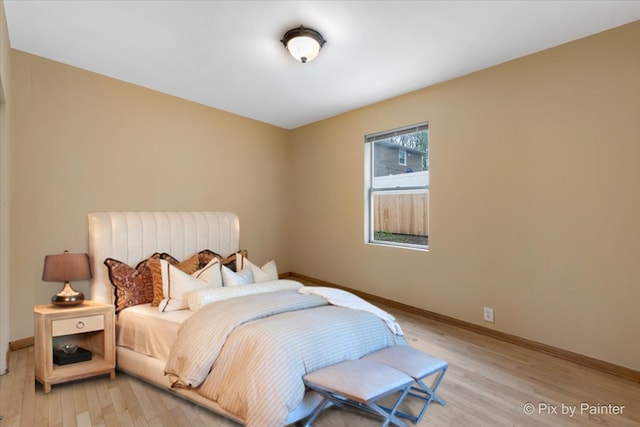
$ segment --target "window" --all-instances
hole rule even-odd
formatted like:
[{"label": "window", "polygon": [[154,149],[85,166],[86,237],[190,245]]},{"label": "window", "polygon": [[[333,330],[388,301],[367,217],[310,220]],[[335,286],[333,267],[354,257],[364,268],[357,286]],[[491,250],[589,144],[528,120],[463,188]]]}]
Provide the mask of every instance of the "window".
[{"label": "window", "polygon": [[398,152],[398,161],[399,165],[406,166],[406,154],[407,154],[405,149],[399,149]]},{"label": "window", "polygon": [[429,144],[428,123],[422,123],[403,128],[372,134],[365,136],[365,242],[370,243],[422,249],[428,249],[429,165],[428,148]]}]

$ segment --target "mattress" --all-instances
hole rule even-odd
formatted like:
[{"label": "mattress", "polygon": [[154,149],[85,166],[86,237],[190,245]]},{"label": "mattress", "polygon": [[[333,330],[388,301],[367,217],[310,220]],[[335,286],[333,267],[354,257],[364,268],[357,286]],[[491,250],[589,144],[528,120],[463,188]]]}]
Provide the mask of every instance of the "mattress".
[{"label": "mattress", "polygon": [[118,316],[116,330],[116,345],[127,348],[135,352],[163,361],[167,360],[172,344],[176,340],[180,324],[194,313],[189,310],[183,310],[161,313],[157,307],[151,307],[149,303],[123,309]]}]

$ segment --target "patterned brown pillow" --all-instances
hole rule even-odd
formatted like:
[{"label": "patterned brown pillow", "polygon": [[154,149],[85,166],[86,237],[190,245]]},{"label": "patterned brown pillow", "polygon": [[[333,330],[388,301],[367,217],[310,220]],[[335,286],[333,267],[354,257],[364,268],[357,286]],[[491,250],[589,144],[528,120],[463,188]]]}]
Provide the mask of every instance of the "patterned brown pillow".
[{"label": "patterned brown pillow", "polygon": [[140,304],[149,303],[153,301],[153,292],[151,272],[148,264],[153,260],[160,260],[161,254],[155,252],[152,256],[142,261],[134,268],[120,261],[108,257],[104,262],[108,269],[109,279],[114,287],[115,303],[116,313],[128,307]]},{"label": "patterned brown pillow", "polygon": [[161,253],[160,255],[160,259],[162,259],[168,261],[169,263],[174,265],[179,263],[179,261],[167,253]]},{"label": "patterned brown pillow", "polygon": [[187,259],[182,262],[178,262],[174,258],[164,252],[156,259],[151,260],[149,263],[149,267],[151,272],[152,288],[153,295],[151,303],[151,307],[158,307],[160,303],[164,298],[163,290],[162,273],[160,265],[160,259],[164,259],[182,271],[188,274],[192,274],[199,269],[199,256],[196,254]]},{"label": "patterned brown pillow", "polygon": [[[202,268],[208,264],[214,257],[217,257],[222,265],[228,267],[233,271],[237,271],[236,260],[236,253],[233,254],[227,257],[226,258],[212,251],[206,249],[198,253],[200,268]],[[245,258],[247,258],[247,250],[241,250],[237,252],[239,253]]]}]

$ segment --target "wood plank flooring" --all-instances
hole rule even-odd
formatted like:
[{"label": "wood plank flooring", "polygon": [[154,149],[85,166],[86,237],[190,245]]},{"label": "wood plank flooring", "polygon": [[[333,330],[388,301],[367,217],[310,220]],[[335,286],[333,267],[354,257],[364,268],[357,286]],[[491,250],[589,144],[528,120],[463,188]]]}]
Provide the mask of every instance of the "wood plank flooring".
[{"label": "wood plank flooring", "polygon": [[[434,403],[429,409],[419,426],[459,426],[463,427],[486,426],[640,426],[640,384],[531,350],[418,316],[388,308],[400,321],[409,344],[448,361],[450,366],[438,394],[448,403],[445,407]],[[231,427],[237,424],[120,372],[113,382],[106,376],[53,386],[51,394],[43,394],[41,385],[34,383],[34,355],[31,347],[9,353],[9,374],[0,377],[0,427],[44,426],[61,427],[112,426],[196,426]],[[349,410],[329,409],[322,414],[314,426],[321,427],[351,427],[380,426],[379,421]],[[417,407],[411,402],[411,410]]]}]

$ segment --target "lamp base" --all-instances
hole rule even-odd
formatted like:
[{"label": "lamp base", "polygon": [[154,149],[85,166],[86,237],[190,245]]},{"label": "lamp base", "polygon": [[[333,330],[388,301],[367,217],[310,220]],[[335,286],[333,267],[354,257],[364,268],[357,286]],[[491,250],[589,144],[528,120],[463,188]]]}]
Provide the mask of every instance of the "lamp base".
[{"label": "lamp base", "polygon": [[53,305],[60,306],[73,306],[81,304],[84,302],[84,295],[80,292],[74,290],[71,286],[69,282],[66,282],[62,290],[58,293],[52,297],[51,301]]}]

